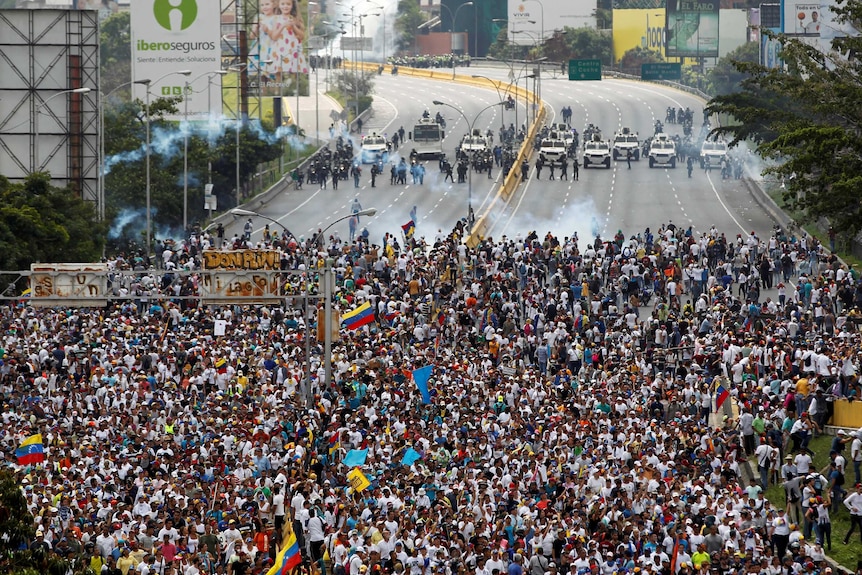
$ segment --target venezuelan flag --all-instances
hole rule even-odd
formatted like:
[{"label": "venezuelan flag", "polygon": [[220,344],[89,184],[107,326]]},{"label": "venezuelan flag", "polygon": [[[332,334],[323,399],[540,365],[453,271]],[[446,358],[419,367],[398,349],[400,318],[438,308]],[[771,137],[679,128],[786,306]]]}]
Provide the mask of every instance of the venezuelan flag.
[{"label": "venezuelan flag", "polygon": [[370,302],[365,302],[364,304],[348,312],[342,316],[342,324],[348,329],[353,330],[370,323],[374,321],[374,314]]},{"label": "venezuelan flag", "polygon": [[280,550],[277,555],[273,566],[267,571],[266,575],[287,575],[301,563],[301,556],[296,537],[289,523],[284,526],[285,531]]},{"label": "venezuelan flag", "polygon": [[43,462],[45,458],[43,443],[41,434],[36,434],[25,439],[16,450],[15,454],[18,461],[19,465],[29,465],[36,463]]},{"label": "venezuelan flag", "polygon": [[412,238],[415,232],[415,223],[412,219],[405,224],[401,226],[405,237],[409,239]]}]

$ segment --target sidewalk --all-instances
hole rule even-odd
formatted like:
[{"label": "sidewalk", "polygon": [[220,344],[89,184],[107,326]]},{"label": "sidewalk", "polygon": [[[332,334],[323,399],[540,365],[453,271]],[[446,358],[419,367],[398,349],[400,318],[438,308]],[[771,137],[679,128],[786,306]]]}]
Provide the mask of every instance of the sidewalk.
[{"label": "sidewalk", "polygon": [[284,100],[289,112],[291,123],[295,120],[308,136],[325,141],[329,141],[329,128],[333,123],[337,124],[342,118],[346,119],[346,114],[342,114],[343,110],[338,102],[326,95],[325,88],[322,84],[316,94],[313,90],[310,96],[288,97]]},{"label": "sidewalk", "polygon": [[[366,112],[363,117],[362,135],[374,132],[381,134],[387,133],[391,134],[398,129],[399,125],[390,125],[397,116],[397,110],[389,103],[380,99],[375,99],[371,106],[370,113]],[[410,129],[413,127],[405,127],[405,129]]]}]

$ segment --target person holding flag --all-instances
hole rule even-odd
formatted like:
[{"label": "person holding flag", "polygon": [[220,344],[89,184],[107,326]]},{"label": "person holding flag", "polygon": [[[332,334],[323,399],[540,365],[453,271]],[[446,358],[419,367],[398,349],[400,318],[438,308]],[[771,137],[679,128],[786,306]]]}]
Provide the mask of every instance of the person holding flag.
[{"label": "person holding flag", "polygon": [[35,434],[23,440],[15,452],[16,457],[19,465],[25,466],[43,462],[45,461],[45,456],[43,442],[41,434]]},{"label": "person holding flag", "polygon": [[273,565],[266,573],[266,575],[288,575],[294,571],[300,565],[302,560],[297,539],[290,522],[286,522],[282,531],[282,539],[277,551],[276,558]]}]

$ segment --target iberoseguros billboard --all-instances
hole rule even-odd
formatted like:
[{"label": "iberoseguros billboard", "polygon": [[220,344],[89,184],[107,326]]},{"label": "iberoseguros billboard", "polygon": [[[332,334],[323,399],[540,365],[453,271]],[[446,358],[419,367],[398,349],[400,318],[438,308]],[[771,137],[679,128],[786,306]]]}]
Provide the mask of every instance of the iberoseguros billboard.
[{"label": "iberoseguros billboard", "polygon": [[614,61],[618,62],[626,52],[639,46],[645,47],[664,54],[665,36],[665,9],[614,9],[613,14],[613,28],[612,32]]},{"label": "iberoseguros billboard", "polygon": [[[150,100],[160,97],[183,96],[186,81],[191,82],[188,98],[188,110],[190,117],[208,115],[208,89],[220,95],[221,85],[221,76],[207,74],[220,69],[220,10],[213,9],[206,0],[135,0],[131,5],[132,54],[133,81],[150,80]],[[147,86],[142,84],[134,84],[134,97],[145,102]],[[221,98],[212,98],[214,108],[219,109]],[[186,77],[175,73],[190,69],[191,75]]]}]

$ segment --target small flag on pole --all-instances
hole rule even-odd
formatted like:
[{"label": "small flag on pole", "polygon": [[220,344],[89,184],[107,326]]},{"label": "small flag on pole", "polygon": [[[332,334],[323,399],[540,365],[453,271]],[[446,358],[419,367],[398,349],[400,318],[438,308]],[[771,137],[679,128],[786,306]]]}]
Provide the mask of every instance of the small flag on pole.
[{"label": "small flag on pole", "polygon": [[730,395],[728,391],[720,384],[719,384],[716,391],[716,410],[720,409],[724,402],[728,399]]},{"label": "small flag on pole", "polygon": [[300,565],[302,560],[296,536],[289,521],[284,526],[285,531],[280,550],[277,555],[273,566],[267,571],[266,575],[287,575]]},{"label": "small flag on pole", "polygon": [[401,226],[405,237],[409,239],[412,238],[415,232],[415,223],[412,219],[405,224]]},{"label": "small flag on pole", "polygon": [[25,439],[16,450],[15,454],[18,461],[19,465],[29,465],[36,463],[43,462],[45,458],[43,443],[41,434],[36,434]]},{"label": "small flag on pole", "polygon": [[432,371],[433,366],[429,365],[412,371],[413,378],[422,397],[423,404],[430,404],[430,393],[428,388],[428,384]]},{"label": "small flag on pole", "polygon": [[365,303],[341,316],[342,323],[348,330],[355,330],[374,321],[374,314],[370,302],[365,302]]}]

